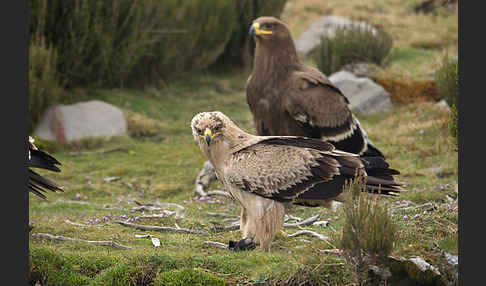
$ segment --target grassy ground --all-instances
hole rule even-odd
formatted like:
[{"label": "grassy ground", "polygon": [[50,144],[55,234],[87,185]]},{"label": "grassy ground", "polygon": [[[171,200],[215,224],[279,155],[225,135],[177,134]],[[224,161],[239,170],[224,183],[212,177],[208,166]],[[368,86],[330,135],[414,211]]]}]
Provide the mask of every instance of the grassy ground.
[{"label": "grassy ground", "polygon": [[[89,92],[83,98],[96,97],[137,113],[139,124],[132,127],[140,129],[160,128],[157,135],[150,137],[117,137],[106,141],[89,140],[75,146],[49,146],[50,150],[63,164],[60,174],[43,173],[66,187],[66,193],[49,194],[49,202],[30,196],[29,218],[35,226],[33,233],[45,233],[89,240],[112,240],[123,245],[134,247],[134,250],[120,250],[80,243],[53,242],[42,239],[30,239],[30,250],[35,271],[47,276],[50,282],[70,280],[69,284],[102,283],[109,281],[151,281],[157,273],[185,267],[198,267],[232,284],[246,285],[261,281],[278,284],[278,281],[300,281],[329,278],[331,284],[338,285],[349,279],[342,259],[319,254],[317,250],[335,248],[333,242],[328,243],[312,238],[285,237],[285,233],[279,233],[270,254],[259,251],[234,253],[204,245],[205,240],[225,242],[241,237],[238,231],[216,231],[223,221],[203,214],[206,212],[222,212],[239,215],[239,207],[225,198],[218,198],[208,201],[193,200],[193,183],[205,159],[192,137],[188,123],[195,113],[206,110],[220,110],[231,117],[246,130],[254,131],[242,88],[245,80],[237,75],[223,76],[203,76],[192,81],[196,89],[175,84],[156,96],[139,91],[114,90]],[[446,129],[448,113],[429,102],[398,107],[384,114],[358,117],[374,142],[387,156],[392,167],[402,171],[401,179],[411,191],[398,198],[391,199],[389,203],[414,206],[427,202],[435,204],[436,210],[424,213],[422,208],[397,213],[395,217],[400,225],[400,238],[396,245],[394,255],[428,255],[435,246],[457,255],[457,203],[447,203],[446,194],[456,198],[453,188],[457,182],[457,156]],[[132,210],[136,201],[146,204],[158,201],[177,203],[185,207],[184,218],[140,218],[135,222],[141,224],[184,227],[207,231],[210,235],[146,232],[160,239],[161,247],[156,249],[149,239],[134,237],[143,232],[121,226],[113,221],[141,217],[141,212]],[[321,220],[332,219],[327,228],[314,226],[308,228],[327,235],[337,235],[342,225],[342,214],[316,208],[295,207],[290,214],[304,218],[321,212]],[[128,151],[96,154],[96,151],[110,150],[118,147],[126,147]],[[66,223],[65,220],[90,225],[84,228]],[[108,183],[103,180],[109,176],[121,179]],[[293,233],[299,229],[285,228],[286,233]]]},{"label": "grassy ground", "polygon": [[[49,285],[176,285],[182,281],[193,281],[186,285],[197,285],[197,278],[202,285],[216,285],[221,282],[232,285],[353,285],[352,276],[343,258],[320,253],[319,249],[335,249],[343,222],[342,209],[334,213],[326,209],[297,207],[290,210],[290,214],[304,218],[320,213],[320,220],[330,220],[328,227],[314,226],[304,227],[332,237],[328,243],[311,237],[285,237],[299,228],[286,228],[278,234],[269,254],[259,250],[235,253],[203,244],[207,240],[225,243],[241,238],[239,231],[221,231],[220,226],[229,223],[205,213],[212,212],[239,215],[239,207],[227,198],[215,197],[209,200],[193,200],[194,180],[206,159],[192,138],[189,121],[197,112],[219,110],[230,116],[242,128],[254,133],[251,114],[247,106],[244,92],[245,76],[240,72],[221,75],[203,73],[184,80],[169,83],[166,89],[128,90],[78,90],[70,100],[75,101],[95,98],[117,105],[125,110],[129,119],[129,134],[105,140],[86,140],[76,145],[64,146],[38,141],[40,147],[45,147],[63,164],[61,173],[39,172],[65,186],[66,192],[58,194],[48,193],[48,202],[30,195],[29,218],[35,227],[32,233],[44,233],[88,240],[111,240],[134,249],[123,250],[77,242],[57,242],[36,238],[30,238],[32,279],[42,281]],[[429,102],[418,102],[405,105],[397,105],[386,113],[358,117],[374,143],[386,154],[391,167],[401,171],[400,180],[406,183],[410,191],[397,198],[382,198],[392,206],[418,206],[430,202],[429,207],[395,211],[393,218],[399,225],[399,235],[392,256],[420,256],[440,267],[443,263],[440,251],[458,254],[457,193],[453,190],[457,183],[458,158],[447,129],[449,113]],[[457,29],[450,17],[440,16],[406,15],[406,1],[393,0],[396,5],[385,5],[385,1],[312,1],[290,1],[283,15],[296,35],[320,15],[330,13],[364,19],[389,27],[396,39],[395,58],[385,70],[418,78],[427,78],[445,49],[457,52]],[[142,212],[131,209],[138,206],[136,202],[144,204],[170,202],[182,205],[185,209],[182,217],[143,218]],[[179,227],[206,231],[208,235],[167,232],[141,231],[119,225],[114,220],[131,220],[139,224]],[[161,247],[154,247],[149,238],[139,238],[135,234],[148,234],[160,239]],[[441,48],[430,45],[426,48],[417,44],[425,40],[436,42]],[[118,147],[123,147],[122,151],[104,152]],[[106,182],[107,177],[118,177],[116,181]],[[85,226],[71,225],[66,220]],[[213,183],[212,188],[220,187],[219,183]]]}]

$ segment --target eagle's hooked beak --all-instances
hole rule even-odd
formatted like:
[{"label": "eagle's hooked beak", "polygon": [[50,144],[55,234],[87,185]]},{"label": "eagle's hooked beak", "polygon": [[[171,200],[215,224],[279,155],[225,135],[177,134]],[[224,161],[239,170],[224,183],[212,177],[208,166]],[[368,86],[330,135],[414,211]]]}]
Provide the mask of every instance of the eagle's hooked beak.
[{"label": "eagle's hooked beak", "polygon": [[249,31],[250,37],[252,37],[256,34],[257,35],[267,34],[271,34],[274,32],[260,29],[260,24],[258,23],[253,23]]},{"label": "eagle's hooked beak", "polygon": [[211,141],[213,137],[214,139],[214,135],[213,135],[211,130],[208,128],[206,128],[204,132],[204,134],[205,140],[208,146],[209,146],[209,145]]}]

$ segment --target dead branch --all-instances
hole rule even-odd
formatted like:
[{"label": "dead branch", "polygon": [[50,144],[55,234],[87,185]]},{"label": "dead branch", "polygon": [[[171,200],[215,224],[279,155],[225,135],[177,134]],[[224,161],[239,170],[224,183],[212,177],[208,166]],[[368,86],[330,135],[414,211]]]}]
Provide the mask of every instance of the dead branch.
[{"label": "dead branch", "polygon": [[238,221],[240,220],[236,221],[229,225],[224,227],[224,230],[228,231],[237,230],[240,228],[240,221]]},{"label": "dead branch", "polygon": [[31,235],[33,236],[31,237],[38,238],[43,238],[52,240],[57,241],[63,241],[82,242],[95,245],[104,246],[108,246],[113,247],[119,249],[133,249],[133,247],[125,246],[112,241],[93,241],[81,239],[67,237],[61,236],[57,236],[45,233],[36,233]]},{"label": "dead branch", "polygon": [[239,219],[239,215],[228,214],[224,213],[207,212],[204,212],[206,213],[202,213],[209,216],[218,217],[230,218]]},{"label": "dead branch", "polygon": [[415,209],[422,208],[430,206],[430,207],[434,208],[434,205],[430,202],[428,202],[421,205],[416,206],[402,207],[394,207],[390,208],[390,212],[392,212],[392,213],[396,211],[411,210]]},{"label": "dead branch", "polygon": [[117,220],[113,222],[120,224],[124,226],[133,228],[141,230],[149,231],[170,232],[186,233],[193,234],[197,234],[210,235],[206,232],[197,230],[193,230],[184,228],[171,227],[165,226],[159,226],[141,225],[130,223],[123,221],[122,221]]},{"label": "dead branch", "polygon": [[91,151],[85,151],[73,152],[69,153],[69,156],[74,156],[72,157],[78,156],[93,155],[104,154],[114,152],[120,152],[118,151],[129,152],[128,147],[124,146],[120,146],[122,147],[118,147],[110,149],[105,150]]},{"label": "dead branch", "polygon": [[[318,220],[320,215],[321,214],[317,214],[305,220],[299,222],[293,223],[285,223],[284,222],[283,227],[294,227],[307,226],[312,224]],[[223,230],[226,231],[238,230],[240,226],[240,221],[238,220],[233,222],[229,225],[223,227]],[[234,215],[236,216],[233,218],[237,218],[239,219],[239,216]],[[211,214],[215,215],[215,212]],[[231,215],[226,215],[229,216]]]},{"label": "dead branch", "polygon": [[329,254],[339,256],[343,255],[342,254],[342,250],[338,249],[328,249],[320,250],[322,249],[317,249],[317,253],[322,254]]},{"label": "dead branch", "polygon": [[302,221],[302,218],[290,215],[291,214],[286,214],[285,217],[285,222],[289,220],[295,220],[299,222]]},{"label": "dead branch", "polygon": [[88,202],[82,201],[66,200],[65,200],[61,198],[62,199],[58,199],[55,203],[59,203],[74,204],[90,205],[93,204]]},{"label": "dead branch", "polygon": [[120,179],[120,177],[107,177],[103,179],[106,183],[110,183],[116,181]]},{"label": "dead branch", "polygon": [[159,202],[158,199],[155,203],[155,205],[165,208],[175,207],[179,209],[179,212],[181,212],[185,211],[185,208],[181,205],[175,203],[165,202]]},{"label": "dead branch", "polygon": [[196,178],[195,183],[195,189],[194,191],[195,195],[202,196],[206,196],[208,195],[206,191],[205,190],[209,186],[211,182],[217,180],[213,165],[208,161],[206,161],[203,166],[203,167]]},{"label": "dead branch", "polygon": [[307,230],[300,230],[292,234],[289,234],[288,237],[294,237],[302,235],[309,235],[317,238],[321,240],[325,241],[329,240],[329,237],[326,236],[313,231]]},{"label": "dead branch", "polygon": [[164,210],[163,208],[150,206],[146,205],[141,205],[143,206],[136,207],[132,207],[131,210],[134,211],[150,211],[148,212]]},{"label": "dead branch", "polygon": [[64,222],[68,224],[84,228],[89,227],[89,225],[78,223],[73,222],[67,219]]},{"label": "dead branch", "polygon": [[317,226],[322,226],[327,227],[327,226],[329,223],[329,221],[317,221],[311,224]]},{"label": "dead branch", "polygon": [[177,212],[173,211],[163,210],[162,213],[156,214],[144,215],[138,216],[141,218],[165,218],[170,216],[176,213]]},{"label": "dead branch", "polygon": [[305,226],[310,225],[319,219],[320,215],[321,214],[317,214],[303,221],[301,221],[294,223],[284,223],[283,226],[286,227],[294,227]]},{"label": "dead branch", "polygon": [[[175,214],[175,219],[184,217],[185,208],[184,207],[180,205],[175,203],[159,202],[158,200],[153,204],[151,203],[143,204],[135,200],[134,202],[138,205],[140,206],[136,207],[132,207],[131,210],[134,211],[147,211],[151,212],[156,211],[161,211],[165,213],[167,215],[171,215]],[[174,207],[178,209],[174,211],[170,211],[165,208],[170,208]],[[157,205],[159,207],[157,207],[153,205]]]},{"label": "dead branch", "polygon": [[204,241],[204,245],[209,245],[217,247],[217,248],[228,249],[228,245],[224,244],[224,243],[209,241]]},{"label": "dead branch", "polygon": [[217,190],[207,191],[207,196],[222,196],[227,198],[232,199],[232,198],[231,194],[227,193],[229,192]]}]

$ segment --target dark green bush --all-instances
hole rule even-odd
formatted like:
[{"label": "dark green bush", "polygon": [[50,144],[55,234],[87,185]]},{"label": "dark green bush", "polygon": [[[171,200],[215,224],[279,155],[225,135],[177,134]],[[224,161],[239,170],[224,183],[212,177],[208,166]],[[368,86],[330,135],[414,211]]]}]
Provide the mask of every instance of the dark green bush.
[{"label": "dark green bush", "polygon": [[187,286],[191,285],[198,286],[222,286],[226,285],[224,279],[218,277],[212,274],[199,269],[194,269],[186,268],[184,269],[178,269],[160,273],[154,280],[154,286],[162,285],[165,286]]},{"label": "dark green bush", "polygon": [[315,60],[318,68],[324,73],[328,75],[340,70],[343,65],[360,62],[370,62],[381,66],[390,52],[393,45],[393,39],[387,32],[377,27],[375,36],[370,28],[353,25],[342,27],[336,29],[334,37],[322,37],[319,46],[313,51],[312,56]]},{"label": "dark green bush", "polygon": [[160,79],[165,79],[203,69],[214,63],[223,52],[225,47],[229,40],[236,24],[236,1],[218,0],[199,0],[187,1],[165,0],[160,2],[159,11],[153,17],[155,31],[153,40],[149,47],[150,52],[145,55],[134,70],[131,77],[147,82],[156,82]]},{"label": "dark green bush", "polygon": [[63,90],[59,82],[59,76],[56,70],[57,51],[53,48],[47,48],[40,43],[39,44],[31,43],[29,49],[29,128],[31,132],[40,120],[42,115],[48,107],[57,102],[60,98]]},{"label": "dark green bush", "polygon": [[152,35],[151,27],[153,19],[146,17],[154,11],[154,1],[110,0],[112,1],[90,0],[86,1],[80,0],[67,1],[59,0],[51,0],[41,1],[31,0],[28,5],[31,12],[30,30],[31,34],[38,31],[46,38],[46,45],[55,47],[59,53],[57,67],[64,81],[68,86],[83,85],[123,86],[133,68],[147,51]]},{"label": "dark green bush", "polygon": [[366,279],[369,263],[383,263],[393,249],[394,242],[397,238],[398,229],[390,214],[387,206],[368,194],[364,194],[365,185],[362,177],[358,177],[354,180],[350,180],[345,187],[344,191],[347,201],[343,204],[344,218],[344,224],[341,238],[339,243],[345,257],[357,282],[361,285]]},{"label": "dark green bush", "polygon": [[451,60],[445,57],[440,67],[437,71],[435,75],[435,80],[439,96],[443,99],[445,99],[449,106],[456,105],[457,107],[458,101],[459,88],[458,81],[458,66],[457,61]]},{"label": "dark green bush", "polygon": [[58,52],[57,68],[63,80],[68,86],[91,85],[109,87],[121,87],[142,81],[149,82],[192,71],[200,70],[212,64],[223,51],[230,37],[236,23],[236,1],[216,0],[179,1],[173,0],[145,0],[141,1],[125,0],[74,0],[70,1],[58,0],[47,0],[43,1],[29,0],[30,22],[30,35],[38,33],[44,36],[48,47],[54,47]]}]

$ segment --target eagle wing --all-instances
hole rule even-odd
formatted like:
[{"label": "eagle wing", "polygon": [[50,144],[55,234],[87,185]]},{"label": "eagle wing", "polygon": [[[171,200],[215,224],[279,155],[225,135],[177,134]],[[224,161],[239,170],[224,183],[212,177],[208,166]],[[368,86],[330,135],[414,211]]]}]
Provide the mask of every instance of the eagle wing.
[{"label": "eagle wing", "polygon": [[[279,201],[291,201],[317,184],[324,182],[329,182],[342,175],[353,176],[358,169],[364,170],[364,166],[356,155],[336,150],[330,143],[299,137],[275,137],[270,138],[249,146],[234,153],[224,169],[224,181],[232,187]],[[322,192],[321,197],[333,197],[341,192],[341,186],[335,186],[335,189],[328,188]]]},{"label": "eagle wing", "polygon": [[[52,156],[43,151],[38,149],[33,143],[29,141],[29,150],[28,167],[31,168],[31,167],[49,170],[56,172],[61,172],[57,165],[60,165],[60,162]],[[46,192],[48,189],[54,192],[59,191],[63,192],[63,189],[59,185],[52,181],[29,169],[28,186],[28,191],[38,196],[43,199],[46,199],[46,196],[41,192]]]},{"label": "eagle wing", "polygon": [[224,169],[224,181],[234,188],[279,201],[286,202],[303,203],[310,206],[315,202],[323,201],[337,197],[341,192],[347,180],[353,178],[360,174],[365,176],[366,190],[370,192],[392,195],[402,190],[401,183],[394,181],[393,176],[400,173],[390,168],[382,157],[363,157],[338,150],[330,143],[305,137],[285,136],[272,136],[267,139],[261,139],[257,142],[235,152]]},{"label": "eagle wing", "polygon": [[306,66],[302,66],[302,70],[294,71],[290,77],[291,87],[284,98],[283,108],[288,115],[295,120],[301,128],[306,130],[310,137],[321,138],[322,140],[329,141],[334,144],[336,148],[350,152],[360,154],[366,153],[366,155],[383,157],[382,153],[374,147],[357,119],[352,113],[348,106],[349,102],[339,89],[329,81],[327,77],[318,70],[314,68]]}]

